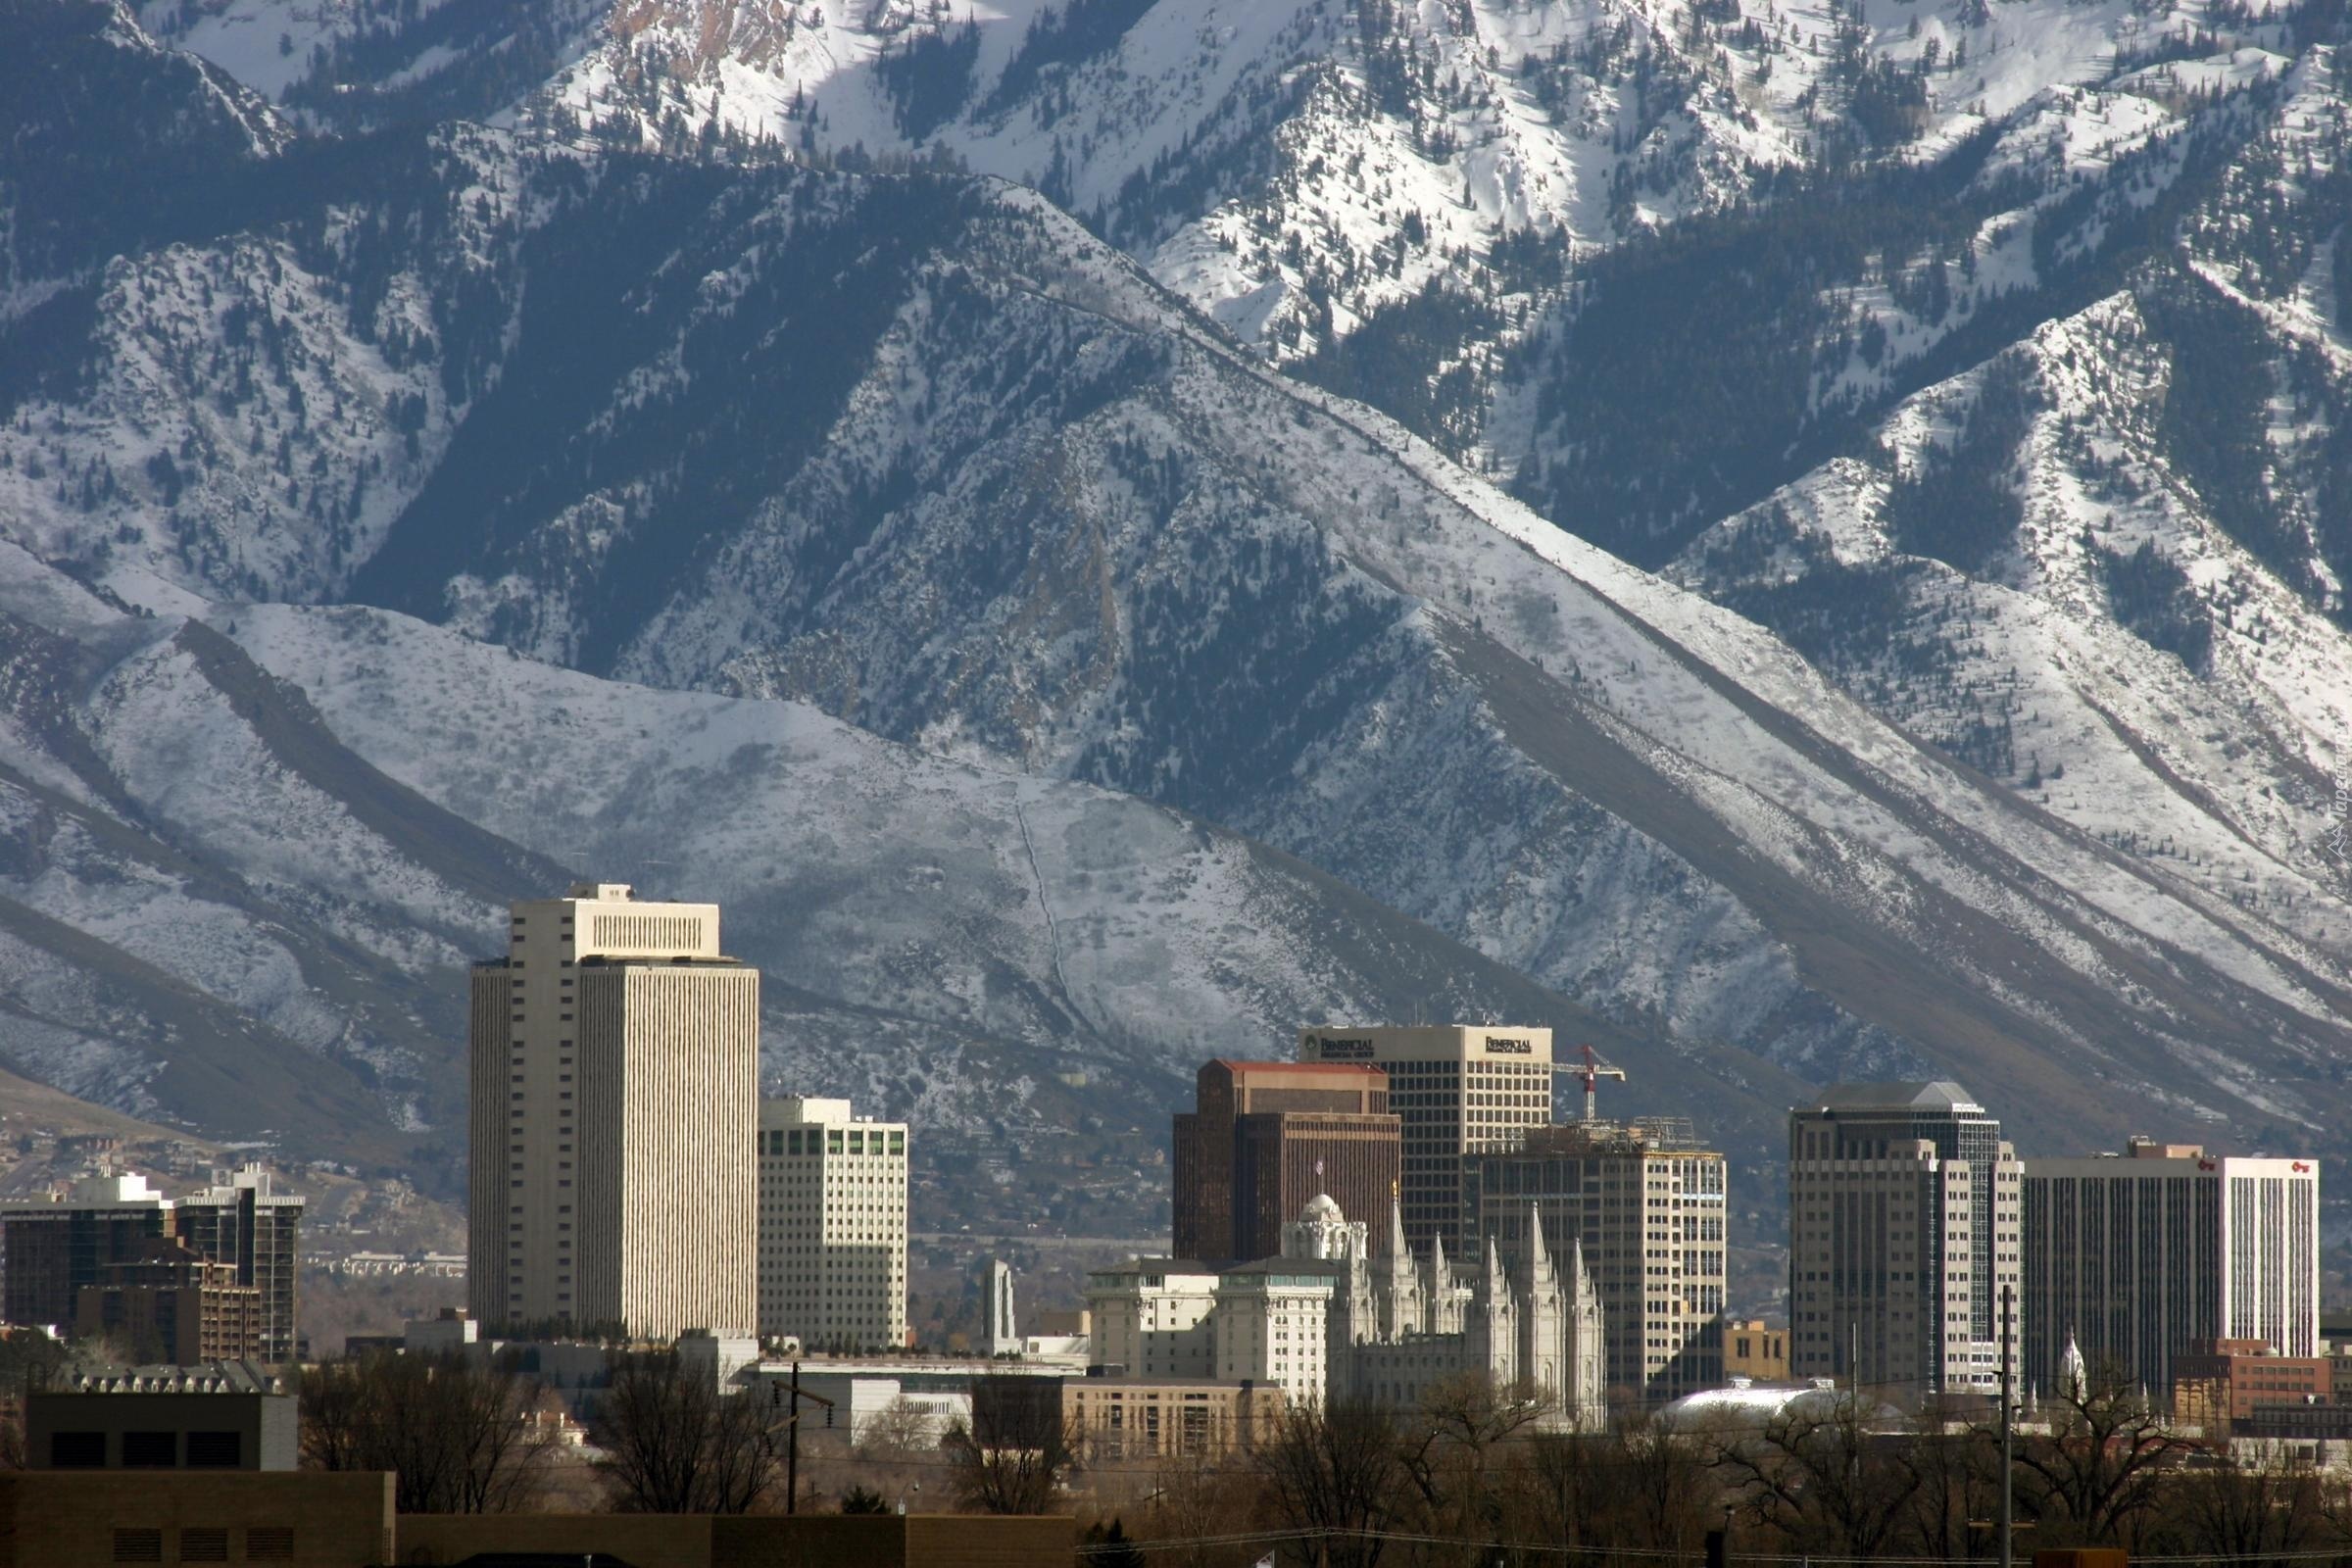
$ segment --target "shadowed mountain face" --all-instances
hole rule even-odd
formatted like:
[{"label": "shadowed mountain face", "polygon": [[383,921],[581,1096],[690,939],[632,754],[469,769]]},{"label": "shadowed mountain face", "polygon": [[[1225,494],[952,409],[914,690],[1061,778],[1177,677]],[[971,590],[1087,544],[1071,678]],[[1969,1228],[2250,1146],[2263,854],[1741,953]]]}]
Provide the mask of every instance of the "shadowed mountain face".
[{"label": "shadowed mountain face", "polygon": [[[30,846],[0,886],[1,1004],[27,1022],[13,1068],[145,1114],[427,1159],[453,1156],[459,972],[506,899],[587,873],[725,904],[729,945],[768,973],[772,1081],[855,1091],[970,1155],[1007,1136],[1035,1160],[1133,1158],[1203,1054],[1275,1053],[1311,1018],[1511,1015],[1592,1039],[1634,1072],[1626,1106],[1694,1111],[1745,1159],[1766,1158],[1795,1085],[1871,1076],[1957,1076],[2035,1150],[2079,1150],[2161,1123],[2230,1143],[2335,1148],[2352,920],[2323,848],[2352,680],[2328,602],[2325,523],[2264,555],[2245,538],[2291,519],[2290,482],[2328,496],[2329,427],[2251,456],[2229,420],[2178,414],[2201,365],[2337,395],[2326,333],[2254,285],[2247,257],[2133,269],[1984,364],[1838,394],[1853,450],[1705,477],[1669,442],[1649,472],[1740,505],[1645,537],[1653,577],[1562,531],[1625,525],[1608,493],[1523,483],[1548,520],[1373,410],[1279,372],[1034,191],[955,173],[848,173],[588,150],[470,125],[306,142],[238,98],[265,135],[210,174],[213,198],[122,248],[59,249],[46,297],[0,328],[0,514],[12,693],[2,754]],[[1661,240],[1551,313],[1491,406],[1550,386],[1524,437],[1570,461],[1595,316],[1694,255]],[[2282,96],[2190,163],[2210,201],[2286,112]],[[2262,508],[2221,518],[2212,500],[2239,463],[2263,463]],[[2073,196],[2034,218],[2037,235],[2116,230]]]}]

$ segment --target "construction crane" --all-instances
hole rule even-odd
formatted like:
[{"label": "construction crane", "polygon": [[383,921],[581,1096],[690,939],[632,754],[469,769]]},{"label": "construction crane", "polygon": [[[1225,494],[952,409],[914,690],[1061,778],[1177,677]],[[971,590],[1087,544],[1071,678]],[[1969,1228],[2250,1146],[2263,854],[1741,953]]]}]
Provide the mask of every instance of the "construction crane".
[{"label": "construction crane", "polygon": [[1583,1119],[1588,1122],[1597,1121],[1597,1081],[1604,1076],[1623,1083],[1628,1078],[1625,1070],[1607,1063],[1588,1043],[1580,1047],[1582,1062],[1554,1063],[1553,1073],[1580,1076],[1583,1081],[1584,1104]]}]

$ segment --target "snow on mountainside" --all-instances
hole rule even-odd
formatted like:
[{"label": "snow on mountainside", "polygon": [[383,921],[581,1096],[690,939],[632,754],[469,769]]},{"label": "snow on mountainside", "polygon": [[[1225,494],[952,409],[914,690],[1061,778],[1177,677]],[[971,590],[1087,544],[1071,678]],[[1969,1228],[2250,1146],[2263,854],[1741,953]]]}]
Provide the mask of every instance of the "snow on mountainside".
[{"label": "snow on mountainside", "polygon": [[[14,850],[0,869],[0,1045],[10,1065],[96,1101],[299,1152],[430,1171],[462,1169],[462,966],[497,935],[500,902],[594,874],[720,901],[730,947],[765,973],[768,1084],[852,1094],[924,1127],[934,1161],[1063,1139],[1084,1126],[1136,1152],[1158,1132],[1150,1113],[1203,1054],[1270,1050],[1297,1018],[1389,1015],[1413,1006],[1531,1018],[1634,1047],[1604,1023],[1283,857],[1162,808],[1089,788],[928,759],[794,705],[653,691],[549,668],[406,618],[363,610],[215,607],[202,621],[129,616],[10,547],[0,547],[0,607],[15,718],[0,743],[0,803]],[[1731,1129],[1762,1121],[1748,1087],[1701,1088]],[[1132,1195],[1111,1221],[1149,1223]]]},{"label": "snow on mountainside", "polygon": [[[807,698],[866,728],[980,761],[1143,794],[1244,832],[1737,1080],[1760,1057],[1808,1076],[1951,1069],[2081,1135],[2115,1114],[2095,1084],[2121,1080],[2239,1127],[2326,1102],[2324,1060],[2340,1037],[2343,945],[2319,922],[2285,924],[2076,834],[1880,724],[1745,623],[1576,545],[1372,414],[1271,379],[1036,195],[963,180],[758,172],[543,152],[468,131],[425,137],[289,221],[118,264],[98,296],[76,397],[21,406],[8,466],[69,474],[91,453],[187,448],[186,420],[231,420],[200,437],[169,513],[144,463],[115,492],[24,484],[18,536],[135,600],[360,597],[424,612],[552,660],[671,686]],[[420,438],[378,465],[326,436],[373,429],[377,345],[397,340],[417,391],[384,393]],[[317,496],[346,524],[370,514],[337,493],[381,471],[389,524],[327,531],[342,556],[284,550]],[[143,388],[218,384],[208,355],[255,367],[242,412]],[[245,529],[200,551],[180,518],[199,507]],[[296,412],[325,426],[291,472],[276,472]],[[201,329],[249,300],[255,325],[241,350]],[[224,260],[280,246],[278,270]],[[2218,1085],[2206,1059],[2217,1049],[2239,1060]],[[200,498],[278,494],[270,510]]]},{"label": "snow on mountainside", "polygon": [[260,98],[205,60],[160,48],[121,4],[44,4],[37,0],[18,0],[0,7],[11,46],[0,54],[0,96],[12,132],[0,167],[0,326],[38,310],[82,276],[91,263],[195,219],[201,210],[192,200],[223,169],[270,158],[287,145],[292,131]]},{"label": "snow on mountainside", "polygon": [[[2351,124],[2332,49],[2315,49],[2286,73],[2179,209],[2173,251],[2133,266],[2123,289],[2048,323],[1985,364],[1931,386],[1889,413],[1861,456],[1835,460],[1693,540],[1673,574],[1778,629],[1871,705],[2097,837],[2314,940],[2342,940],[2341,783],[2352,759],[2352,653],[2342,584],[2352,567],[2351,365],[2341,329],[2339,240],[2352,197],[2341,156]],[[2134,195],[2092,185],[2053,220],[2095,228]],[[2147,192],[2184,185],[2178,156],[2158,161]]]},{"label": "snow on mountainside", "polygon": [[[777,0],[619,0],[605,16],[543,2],[514,9],[547,61],[568,60],[537,97],[513,74],[471,107],[673,151],[695,151],[718,131],[809,159],[947,158],[1046,191],[1242,337],[1279,355],[1309,354],[1435,286],[1479,295],[1507,317],[1539,296],[1551,268],[1525,250],[1599,246],[1768,191],[1789,174],[1875,148],[1928,160],[2021,108],[2215,27],[2266,39],[2264,10],[2059,0],[1862,0],[1821,8],[1770,0],[1296,1],[1241,6],[1194,0],[856,0],[830,7]],[[306,7],[261,0],[155,0],[147,17],[255,85],[331,116],[459,58],[514,53],[477,38],[462,49],[425,44],[476,8],[446,2],[403,23],[386,6]],[[277,23],[284,51],[256,50]],[[371,52],[336,40],[377,36]]]},{"label": "snow on mountainside", "polygon": [[[2304,14],[2200,12],[2196,38],[2106,7],[1917,8],[1783,19],[1474,5],[1242,11],[1071,3],[1009,21],[887,9],[633,5],[564,88],[605,124],[587,139],[543,102],[503,130],[460,125],[269,148],[125,244],[70,235],[49,296],[0,336],[0,538],[19,546],[8,782],[74,829],[22,871],[11,1006],[52,1033],[33,1067],[97,1083],[99,995],[188,998],[219,1037],[172,1059],[152,1033],[113,1043],[142,1111],[219,1115],[178,1079],[234,1059],[234,1025],[425,1148],[453,1125],[433,1087],[439,996],[483,909],[575,869],[723,888],[732,938],[773,973],[779,1052],[957,1128],[992,1075],[1022,1083],[1031,1125],[1154,1126],[1175,1066],[1227,1031],[1250,1044],[1314,1008],[1603,1015],[1647,1095],[1694,1094],[1753,1147],[1792,1079],[1950,1073],[2045,1150],[2200,1121],[2221,1141],[2336,1148],[2352,927],[2329,851],[2348,718],[2342,94]],[[786,168],[696,136],[691,118],[772,101],[819,151],[854,146],[860,90],[879,129],[1036,181]],[[1496,464],[1531,510],[1410,433]],[[1122,1064],[1117,1083],[1065,1084],[1083,1055]]]}]

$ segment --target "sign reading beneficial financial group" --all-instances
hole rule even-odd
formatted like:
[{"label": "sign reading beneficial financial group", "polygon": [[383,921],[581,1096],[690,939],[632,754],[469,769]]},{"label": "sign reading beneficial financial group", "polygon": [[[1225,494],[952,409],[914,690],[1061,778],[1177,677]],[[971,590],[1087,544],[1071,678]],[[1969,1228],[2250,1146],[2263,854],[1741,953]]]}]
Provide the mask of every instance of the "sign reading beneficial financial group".
[{"label": "sign reading beneficial financial group", "polygon": [[1487,1037],[1484,1049],[1488,1054],[1501,1054],[1533,1055],[1532,1042],[1527,1038]]},{"label": "sign reading beneficial financial group", "polygon": [[1374,1043],[1370,1039],[1324,1037],[1309,1037],[1318,1060],[1370,1060],[1374,1054]]}]

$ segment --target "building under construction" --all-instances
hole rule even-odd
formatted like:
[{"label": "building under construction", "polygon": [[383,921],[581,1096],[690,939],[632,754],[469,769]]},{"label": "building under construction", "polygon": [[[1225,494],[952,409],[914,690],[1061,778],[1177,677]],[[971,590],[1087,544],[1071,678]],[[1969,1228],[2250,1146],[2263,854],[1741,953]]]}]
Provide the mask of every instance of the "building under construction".
[{"label": "building under construction", "polygon": [[1507,1148],[1473,1151],[1462,1155],[1462,1232],[1469,1237],[1494,1236],[1506,1255],[1521,1255],[1531,1207],[1542,1215],[1546,1245],[1556,1254],[1578,1240],[1601,1300],[1610,1397],[1652,1406],[1722,1382],[1721,1348],[1713,1327],[1725,1308],[1727,1160],[1699,1141],[1687,1117],[1613,1122],[1596,1119],[1523,1131]]}]

